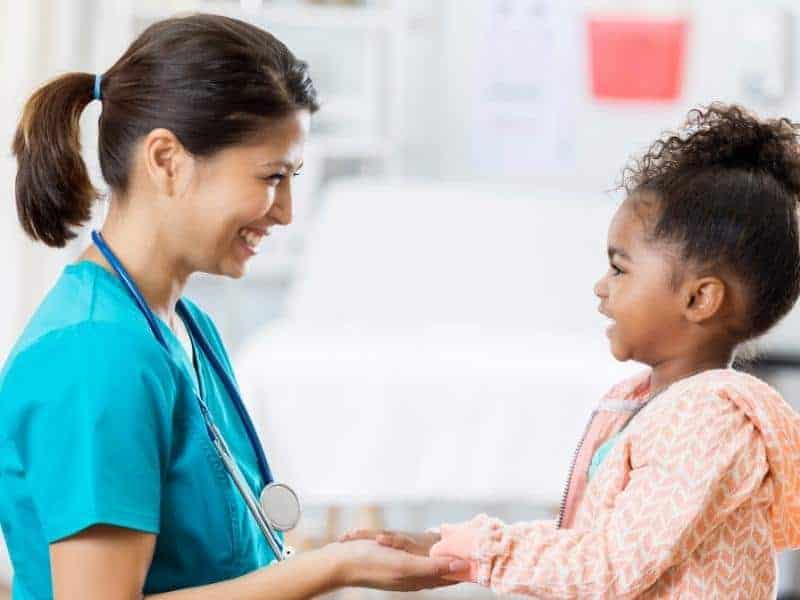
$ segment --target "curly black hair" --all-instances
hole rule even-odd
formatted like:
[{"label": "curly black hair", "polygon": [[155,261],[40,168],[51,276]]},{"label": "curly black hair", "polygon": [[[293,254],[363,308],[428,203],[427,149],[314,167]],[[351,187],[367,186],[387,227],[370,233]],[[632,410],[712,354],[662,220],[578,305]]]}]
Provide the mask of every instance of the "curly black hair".
[{"label": "curly black hair", "polygon": [[690,111],[682,131],[665,133],[640,157],[632,161],[623,171],[622,186],[631,198],[654,198],[657,210],[649,229],[651,239],[673,244],[679,249],[684,262],[705,272],[724,271],[737,279],[746,289],[748,310],[740,335],[743,341],[764,334],[789,312],[800,294],[800,237],[798,233],[797,206],[800,195],[800,153],[798,125],[788,119],[760,120],[740,106],[716,104]]}]

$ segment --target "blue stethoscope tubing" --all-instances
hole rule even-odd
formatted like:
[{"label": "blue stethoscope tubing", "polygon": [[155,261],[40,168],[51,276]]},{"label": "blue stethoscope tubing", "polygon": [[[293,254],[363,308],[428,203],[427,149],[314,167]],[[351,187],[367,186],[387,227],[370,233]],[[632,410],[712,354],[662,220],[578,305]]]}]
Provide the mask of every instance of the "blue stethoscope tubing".
[{"label": "blue stethoscope tubing", "polygon": [[[176,311],[188,328],[192,338],[209,361],[213,369],[222,382],[235,407],[246,432],[258,463],[260,473],[265,483],[265,490],[271,485],[276,485],[270,468],[263,448],[235,383],[224,367],[190,314],[184,302],[180,299],[176,306]],[[235,485],[238,489],[277,559],[281,561],[291,553],[284,546],[243,477],[221,433],[213,422],[206,404],[198,393],[197,398],[208,434]],[[92,231],[92,240],[98,249],[114,270],[147,321],[152,332],[159,343],[168,351],[168,345],[159,327],[155,316],[134,281],[98,231]],[[290,493],[296,497],[288,486],[284,486]]]}]

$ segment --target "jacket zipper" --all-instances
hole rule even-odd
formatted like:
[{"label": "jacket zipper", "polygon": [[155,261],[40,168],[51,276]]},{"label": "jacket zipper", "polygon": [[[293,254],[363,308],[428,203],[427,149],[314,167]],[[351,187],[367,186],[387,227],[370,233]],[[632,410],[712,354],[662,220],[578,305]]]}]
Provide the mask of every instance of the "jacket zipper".
[{"label": "jacket zipper", "polygon": [[596,408],[591,414],[587,424],[574,453],[569,472],[563,491],[556,528],[561,529],[562,527],[568,496],[571,485],[575,467],[580,453],[591,426],[597,413]]}]

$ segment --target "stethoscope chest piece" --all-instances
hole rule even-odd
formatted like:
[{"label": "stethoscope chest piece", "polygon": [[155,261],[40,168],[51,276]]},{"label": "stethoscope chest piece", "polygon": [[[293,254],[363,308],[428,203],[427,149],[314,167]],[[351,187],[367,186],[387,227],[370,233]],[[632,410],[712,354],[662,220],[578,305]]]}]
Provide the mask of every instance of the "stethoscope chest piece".
[{"label": "stethoscope chest piece", "polygon": [[259,498],[260,505],[264,514],[274,529],[283,532],[290,531],[296,527],[301,517],[302,511],[299,497],[291,487],[283,483],[273,482],[264,487]]}]

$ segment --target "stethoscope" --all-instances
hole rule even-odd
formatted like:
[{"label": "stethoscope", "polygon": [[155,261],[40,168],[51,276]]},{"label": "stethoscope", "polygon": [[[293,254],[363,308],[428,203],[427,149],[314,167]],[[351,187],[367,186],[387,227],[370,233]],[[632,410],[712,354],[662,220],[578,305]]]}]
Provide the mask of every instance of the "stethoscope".
[{"label": "stethoscope", "polygon": [[[257,459],[260,473],[266,484],[257,500],[237,464],[224,438],[214,422],[201,393],[195,394],[209,436],[225,468],[240,494],[275,556],[279,560],[284,560],[293,554],[293,548],[284,545],[275,530],[283,532],[293,529],[300,520],[301,508],[299,498],[292,488],[285,484],[275,482],[261,444],[235,384],[208,343],[183,302],[179,300],[176,306],[176,311],[188,328],[192,339],[199,347],[222,382],[236,409]],[[159,327],[155,316],[135,283],[98,231],[92,231],[92,240],[114,270],[148,322],[149,326],[159,343],[169,352],[169,347]]]}]

